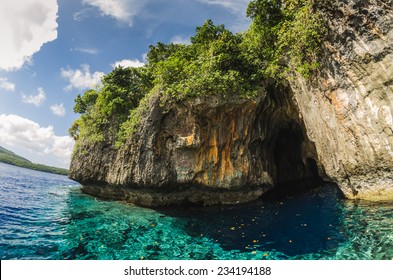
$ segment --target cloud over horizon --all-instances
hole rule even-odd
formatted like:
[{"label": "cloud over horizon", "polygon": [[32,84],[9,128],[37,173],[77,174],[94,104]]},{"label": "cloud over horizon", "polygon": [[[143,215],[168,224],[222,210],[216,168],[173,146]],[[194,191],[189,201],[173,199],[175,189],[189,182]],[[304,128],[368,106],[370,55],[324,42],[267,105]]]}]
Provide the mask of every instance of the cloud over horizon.
[{"label": "cloud over horizon", "polygon": [[0,59],[0,70],[12,71],[20,69],[25,63],[31,61],[32,56],[41,49],[44,44],[52,41],[57,38],[57,18],[58,6],[56,0],[20,0],[16,1],[0,1],[0,33],[2,36]]},{"label": "cloud over horizon", "polygon": [[[47,164],[50,159],[54,160],[58,166],[68,167],[69,165],[74,143],[74,140],[68,136],[56,136],[52,126],[42,127],[37,123],[31,120],[12,114],[8,115],[2,114],[0,116],[0,135],[3,135],[0,139],[0,145],[8,147],[15,147],[28,153],[35,158],[36,162]],[[46,162],[42,162],[38,159],[48,160]]]}]

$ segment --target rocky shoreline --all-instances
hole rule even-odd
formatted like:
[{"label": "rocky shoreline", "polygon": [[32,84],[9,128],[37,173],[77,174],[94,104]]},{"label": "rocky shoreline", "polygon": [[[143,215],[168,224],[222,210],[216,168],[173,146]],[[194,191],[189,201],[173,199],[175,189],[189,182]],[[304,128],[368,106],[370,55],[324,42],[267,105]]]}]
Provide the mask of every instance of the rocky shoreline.
[{"label": "rocky shoreline", "polygon": [[272,187],[270,186],[247,188],[243,188],[235,190],[212,190],[208,188],[198,187],[184,187],[183,189],[171,190],[173,191],[164,190],[146,189],[107,185],[103,186],[98,184],[92,185],[87,185],[82,186],[82,192],[104,199],[118,200],[145,207],[160,207],[172,205],[185,205],[189,204],[206,206],[213,205],[229,205],[245,203],[258,199],[264,193]]}]

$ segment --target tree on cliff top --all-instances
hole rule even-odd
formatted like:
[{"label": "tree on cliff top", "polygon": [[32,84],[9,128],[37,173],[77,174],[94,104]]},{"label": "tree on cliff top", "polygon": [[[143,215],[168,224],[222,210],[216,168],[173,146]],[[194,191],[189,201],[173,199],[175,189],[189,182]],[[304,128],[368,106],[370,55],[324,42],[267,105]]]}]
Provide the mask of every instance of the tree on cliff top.
[{"label": "tree on cliff top", "polygon": [[120,139],[124,140],[132,133],[139,122],[141,113],[145,109],[149,93],[160,93],[162,102],[174,102],[203,95],[228,95],[235,94],[251,98],[257,96],[263,78],[283,79],[296,72],[308,78],[318,66],[317,57],[323,34],[322,17],[314,8],[316,0],[252,0],[248,6],[247,15],[253,19],[251,27],[243,34],[234,34],[221,25],[215,25],[210,19],[201,26],[196,28],[196,33],[191,39],[191,45],[159,43],[149,47],[146,66],[136,68],[116,68],[102,79],[102,88],[95,90],[89,90],[83,96],[77,95],[74,111],[82,116],[74,122],[69,133],[76,139],[80,138],[91,141],[105,141],[113,143]]},{"label": "tree on cliff top", "polygon": [[131,110],[138,107],[141,99],[152,89],[152,80],[150,76],[150,72],[144,67],[136,68],[130,68],[116,67],[113,71],[102,78],[102,87],[97,90],[88,90],[81,96],[79,94],[75,100],[74,112],[81,114],[81,117],[75,121],[69,131],[70,135],[77,140],[81,136],[92,141],[114,140],[121,124],[127,120]]},{"label": "tree on cliff top", "polygon": [[156,47],[151,46],[148,55],[149,66],[152,70],[155,86],[160,89],[164,97],[168,100],[176,100],[203,95],[222,94],[233,94],[248,95],[252,94],[248,74],[248,63],[242,53],[241,45],[242,39],[242,35],[238,34],[234,34],[225,28],[224,25],[215,25],[210,19],[201,26],[196,28],[196,32],[195,36],[191,37],[191,44],[187,45],[166,45],[159,43]]},{"label": "tree on cliff top", "polygon": [[288,74],[296,72],[307,78],[310,77],[311,73],[319,67],[317,58],[325,31],[325,25],[322,14],[315,8],[318,0],[252,0],[248,6],[247,15],[253,19],[250,29],[246,32],[244,41],[245,47],[252,62],[260,67],[265,75],[275,79],[288,78]]}]

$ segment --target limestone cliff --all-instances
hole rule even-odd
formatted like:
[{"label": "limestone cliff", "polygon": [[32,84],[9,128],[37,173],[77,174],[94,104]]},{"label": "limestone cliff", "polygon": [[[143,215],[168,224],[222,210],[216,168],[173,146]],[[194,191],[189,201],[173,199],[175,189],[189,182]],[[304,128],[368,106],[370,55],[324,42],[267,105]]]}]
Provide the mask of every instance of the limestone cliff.
[{"label": "limestone cliff", "polygon": [[329,21],[329,40],[324,42],[324,54],[321,58],[322,70],[308,81],[297,75],[280,84],[269,81],[261,81],[262,87],[258,99],[247,99],[233,95],[200,97],[181,102],[161,104],[159,93],[153,96],[137,130],[120,149],[110,141],[92,144],[82,140],[75,151],[70,168],[70,177],[82,183],[85,192],[99,196],[124,200],[141,205],[154,206],[192,202],[205,204],[238,203],[256,199],[272,187],[302,180],[322,178],[333,181],[339,185],[346,197],[375,200],[393,200],[393,0],[374,1],[333,1],[322,9]]},{"label": "limestone cliff", "polygon": [[322,73],[309,82],[301,78],[291,80],[291,87],[303,118],[309,139],[315,143],[319,160],[323,166],[328,177],[339,185],[346,197],[373,200],[393,200],[393,124],[392,120],[393,100],[393,1],[332,1],[331,6],[323,12],[330,17],[330,40],[325,42],[325,54]]},{"label": "limestone cliff", "polygon": [[168,108],[160,106],[159,97],[155,96],[150,102],[151,106],[145,115],[138,131],[122,148],[116,149],[109,143],[80,145],[73,159],[71,177],[83,183],[85,192],[101,196],[122,199],[139,204],[152,206],[190,202],[207,204],[244,202],[258,198],[275,184],[312,178],[318,175],[315,148],[306,135],[296,107],[293,103],[289,88],[267,87],[256,102],[236,97],[203,97],[173,105]]}]

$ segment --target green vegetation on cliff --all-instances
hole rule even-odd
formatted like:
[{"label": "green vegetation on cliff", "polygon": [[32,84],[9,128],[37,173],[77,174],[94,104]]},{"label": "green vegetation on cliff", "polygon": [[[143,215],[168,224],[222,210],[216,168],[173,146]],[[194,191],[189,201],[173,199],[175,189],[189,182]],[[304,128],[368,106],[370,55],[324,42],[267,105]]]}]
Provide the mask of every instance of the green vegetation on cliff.
[{"label": "green vegetation on cliff", "polygon": [[138,108],[141,99],[148,94],[152,87],[152,80],[150,70],[145,67],[135,68],[126,68],[118,67],[102,79],[102,87],[98,90],[89,90],[82,95],[78,95],[75,101],[74,111],[82,116],[75,121],[69,131],[71,136],[75,139],[86,139],[93,142],[99,142],[105,140],[112,141],[116,141],[119,129],[122,124],[130,119],[130,112]]},{"label": "green vegetation on cliff", "polygon": [[[253,75],[257,72],[251,68],[246,56],[243,55],[242,44],[243,38],[243,34],[234,34],[226,29],[223,25],[215,26],[211,20],[207,20],[204,25],[196,29],[197,32],[195,36],[191,38],[191,44],[187,45],[171,45],[166,49],[161,45],[151,46],[147,57],[149,62],[148,66],[152,72],[155,86],[160,89],[165,99],[174,100],[181,100],[187,98],[191,98],[207,94],[211,95],[218,94],[224,95],[233,94],[238,94],[244,96],[255,96],[257,93],[257,87],[256,78],[253,82]],[[155,53],[168,52],[168,55],[158,56]]]},{"label": "green vegetation on cliff", "polygon": [[149,48],[146,65],[139,68],[126,68],[118,67],[103,78],[101,87],[77,96],[74,111],[82,115],[70,129],[70,135],[77,140],[77,147],[80,139],[91,143],[103,141],[120,145],[135,131],[142,113],[147,106],[151,95],[160,94],[162,103],[175,102],[204,95],[239,95],[249,99],[257,96],[263,80],[267,78],[275,80],[288,79],[292,74],[297,73],[307,78],[318,68],[317,56],[324,31],[324,26],[321,15],[315,8],[317,0],[254,0],[248,5],[247,15],[253,19],[250,29],[240,34],[234,34],[221,25],[214,25],[210,19],[204,25],[196,28],[196,35],[190,38],[191,44],[158,44]]},{"label": "green vegetation on cliff", "polygon": [[290,78],[291,73],[297,73],[307,78],[319,67],[317,57],[319,53],[322,39],[326,31],[323,16],[316,8],[317,4],[322,4],[323,0],[254,0],[248,5],[247,15],[254,20],[245,35],[244,43],[247,55],[250,56],[250,60],[262,71],[265,76],[275,79]]},{"label": "green vegetation on cliff", "polygon": [[0,162],[1,162],[21,167],[45,172],[66,175],[68,174],[68,170],[60,168],[53,167],[40,164],[36,164],[20,156],[19,156],[12,152],[2,147],[0,147]]}]

